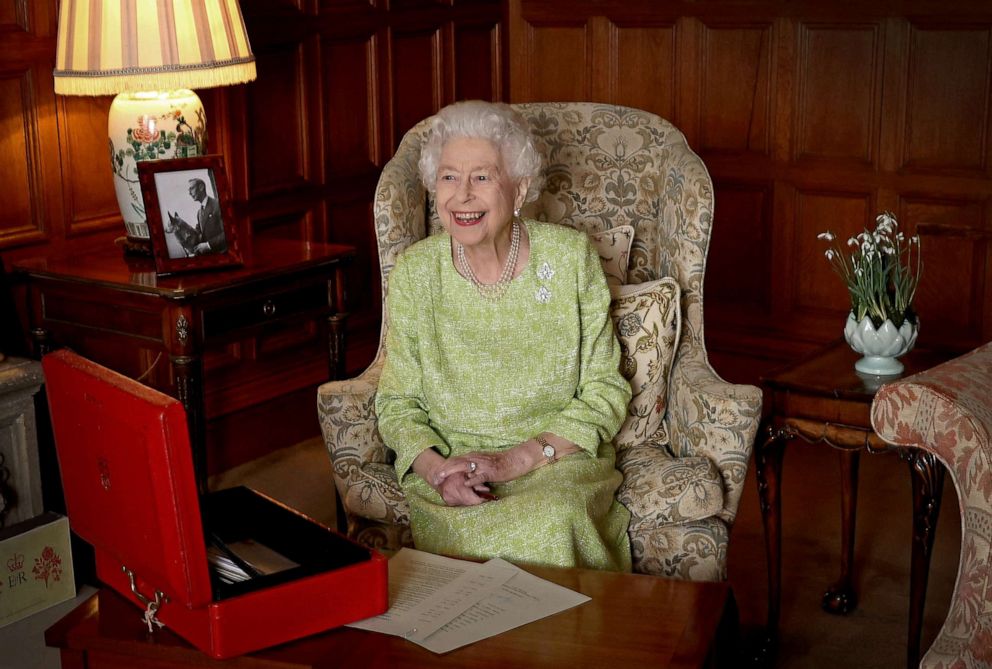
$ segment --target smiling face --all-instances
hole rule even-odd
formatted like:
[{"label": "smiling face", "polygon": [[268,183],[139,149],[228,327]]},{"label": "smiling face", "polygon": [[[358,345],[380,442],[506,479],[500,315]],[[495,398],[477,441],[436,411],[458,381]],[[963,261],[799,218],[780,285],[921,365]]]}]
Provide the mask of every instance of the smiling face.
[{"label": "smiling face", "polygon": [[503,234],[512,220],[514,209],[522,205],[526,193],[527,179],[515,184],[506,172],[500,151],[496,145],[486,139],[458,137],[450,139],[443,147],[438,167],[435,198],[440,221],[455,240],[467,248],[479,245],[490,245]]}]

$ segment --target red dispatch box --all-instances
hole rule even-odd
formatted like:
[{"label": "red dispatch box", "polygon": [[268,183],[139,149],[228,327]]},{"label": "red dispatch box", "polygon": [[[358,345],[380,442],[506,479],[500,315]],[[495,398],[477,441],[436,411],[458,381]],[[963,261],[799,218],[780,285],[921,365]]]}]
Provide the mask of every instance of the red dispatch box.
[{"label": "red dispatch box", "polygon": [[265,496],[243,487],[210,493],[198,499],[184,408],[178,401],[63,349],[44,357],[43,365],[70,525],[75,532],[94,546],[98,578],[143,608],[148,625],[164,624],[207,654],[221,659],[268,647],[382,613],[388,607],[387,558],[361,546]]}]

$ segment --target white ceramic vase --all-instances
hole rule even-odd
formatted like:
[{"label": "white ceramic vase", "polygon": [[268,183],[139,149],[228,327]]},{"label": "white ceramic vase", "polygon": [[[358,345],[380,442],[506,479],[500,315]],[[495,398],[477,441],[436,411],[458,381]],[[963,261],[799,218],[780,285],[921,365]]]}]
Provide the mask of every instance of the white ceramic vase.
[{"label": "white ceramic vase", "polygon": [[848,317],[844,330],[845,338],[854,351],[864,356],[855,363],[856,370],[862,373],[887,376],[901,373],[905,367],[896,358],[911,350],[917,338],[919,323],[910,323],[908,319],[897,329],[889,319],[885,321],[880,328],[876,329],[870,317],[865,317],[859,323],[852,312]]}]

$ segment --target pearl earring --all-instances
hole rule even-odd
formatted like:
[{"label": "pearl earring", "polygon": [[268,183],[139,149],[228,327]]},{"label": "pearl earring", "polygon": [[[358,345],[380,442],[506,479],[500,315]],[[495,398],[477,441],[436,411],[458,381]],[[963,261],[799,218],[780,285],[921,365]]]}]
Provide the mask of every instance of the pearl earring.
[{"label": "pearl earring", "polygon": [[514,209],[514,216],[518,218],[520,217],[521,210],[519,207]]}]

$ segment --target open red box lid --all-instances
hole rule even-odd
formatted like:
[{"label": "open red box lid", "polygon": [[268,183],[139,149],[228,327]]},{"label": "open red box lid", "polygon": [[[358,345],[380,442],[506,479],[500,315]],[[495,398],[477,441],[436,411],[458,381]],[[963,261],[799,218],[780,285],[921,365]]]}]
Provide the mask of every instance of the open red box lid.
[{"label": "open red box lid", "polygon": [[200,509],[185,412],[179,401],[90,361],[65,349],[46,355],[42,361],[68,515],[72,529],[94,547],[115,557],[119,562],[190,609],[210,603],[212,594]]}]

